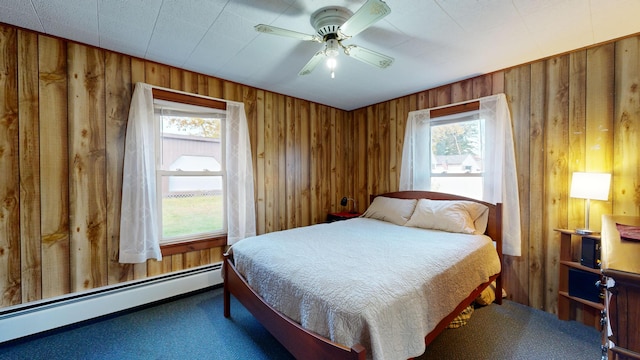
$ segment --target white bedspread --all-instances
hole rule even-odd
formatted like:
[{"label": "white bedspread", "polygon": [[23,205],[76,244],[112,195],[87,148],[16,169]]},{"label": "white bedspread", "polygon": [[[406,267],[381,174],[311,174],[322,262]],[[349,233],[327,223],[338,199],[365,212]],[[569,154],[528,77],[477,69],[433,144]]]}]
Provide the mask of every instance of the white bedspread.
[{"label": "white bedspread", "polygon": [[236,267],[254,290],[276,309],[310,330],[348,347],[358,343],[366,347],[369,359],[405,359],[421,355],[425,350],[424,337],[448,314],[479,285],[500,271],[499,259],[491,238],[481,235],[465,235],[400,226],[373,219],[358,218],[354,219],[276,232],[245,239],[232,246]]}]

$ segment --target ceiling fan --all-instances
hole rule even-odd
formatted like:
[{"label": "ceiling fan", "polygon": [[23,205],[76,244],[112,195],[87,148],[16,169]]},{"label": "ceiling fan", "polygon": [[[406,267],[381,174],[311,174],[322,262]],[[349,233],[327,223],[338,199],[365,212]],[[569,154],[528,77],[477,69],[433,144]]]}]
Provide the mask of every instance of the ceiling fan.
[{"label": "ceiling fan", "polygon": [[258,32],[294,38],[305,41],[312,41],[325,44],[324,48],[316,53],[300,71],[299,75],[309,75],[323,59],[327,58],[327,64],[331,70],[331,75],[333,79],[336,62],[335,58],[342,49],[345,54],[358,60],[380,68],[385,68],[391,65],[395,59],[386,55],[355,45],[343,45],[342,41],[353,37],[389,14],[391,10],[383,0],[367,0],[365,4],[354,13],[343,7],[335,6],[324,7],[314,12],[311,16],[310,21],[317,33],[312,35],[263,24],[259,24],[254,27]]}]

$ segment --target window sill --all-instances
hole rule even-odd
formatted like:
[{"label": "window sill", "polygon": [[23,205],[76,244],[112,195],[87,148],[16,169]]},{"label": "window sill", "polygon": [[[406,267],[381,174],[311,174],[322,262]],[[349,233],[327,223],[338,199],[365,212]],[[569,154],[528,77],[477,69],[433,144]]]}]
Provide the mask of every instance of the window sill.
[{"label": "window sill", "polygon": [[184,253],[194,251],[204,250],[217,247],[222,247],[227,245],[227,235],[224,235],[211,238],[188,241],[177,243],[171,244],[161,245],[161,250],[162,256],[166,256]]}]

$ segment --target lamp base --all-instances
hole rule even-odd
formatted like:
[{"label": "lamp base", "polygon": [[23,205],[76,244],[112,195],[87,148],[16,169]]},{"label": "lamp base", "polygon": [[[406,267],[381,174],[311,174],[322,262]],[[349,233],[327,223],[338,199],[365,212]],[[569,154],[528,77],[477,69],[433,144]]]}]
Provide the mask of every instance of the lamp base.
[{"label": "lamp base", "polygon": [[584,235],[588,235],[593,234],[593,231],[589,229],[576,229],[575,232],[577,234]]}]

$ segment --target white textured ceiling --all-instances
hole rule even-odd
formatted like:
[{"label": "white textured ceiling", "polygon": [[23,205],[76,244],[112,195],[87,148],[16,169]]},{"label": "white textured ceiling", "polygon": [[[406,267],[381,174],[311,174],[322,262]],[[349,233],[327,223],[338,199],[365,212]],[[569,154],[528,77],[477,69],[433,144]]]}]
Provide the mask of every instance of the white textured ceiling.
[{"label": "white textured ceiling", "polygon": [[23,0],[0,0],[0,22],[17,26],[146,59],[347,110],[354,109],[467,78],[640,32],[640,0],[385,0],[392,12],[373,26],[343,43],[354,44],[395,57],[392,67],[379,69],[343,55],[339,56],[335,79],[331,79],[327,68],[320,66],[310,75],[298,76],[298,72],[323,45],[255,32],[252,26],[262,23],[310,34],[315,32],[309,22],[310,14],[323,6],[336,5],[356,11],[366,0]]}]

